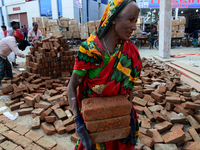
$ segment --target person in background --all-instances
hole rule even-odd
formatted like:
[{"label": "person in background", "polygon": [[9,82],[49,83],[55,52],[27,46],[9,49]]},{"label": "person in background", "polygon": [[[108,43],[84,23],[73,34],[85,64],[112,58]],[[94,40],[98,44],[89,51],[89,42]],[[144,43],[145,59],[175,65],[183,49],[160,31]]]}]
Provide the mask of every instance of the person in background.
[{"label": "person in background", "polygon": [[7,35],[7,31],[8,33],[7,28],[7,27],[3,25],[2,27],[1,25],[1,27],[4,32],[4,37],[8,36]]},{"label": "person in background", "polygon": [[26,26],[25,24],[23,30],[24,28],[24,40],[27,40],[28,28]]},{"label": "person in background", "polygon": [[24,33],[24,27],[22,25],[21,28],[22,33]]},{"label": "person in background", "polygon": [[152,25],[151,24],[150,33],[150,48],[148,49],[153,49],[153,45],[155,40],[156,40],[156,37],[153,36],[156,34],[156,28]]},{"label": "person in background", "polygon": [[190,35],[193,34],[194,42],[193,47],[196,48],[197,48],[198,44],[198,30],[195,30],[195,31],[190,34]]},{"label": "person in background", "polygon": [[[11,24],[11,26],[8,30],[7,36],[13,36],[15,32],[16,29],[18,29],[18,22],[14,21],[12,21]],[[17,56],[15,54],[15,59],[13,63],[12,61],[13,68],[17,68],[18,64],[17,65],[16,60]],[[13,52],[12,51],[12,53],[13,53]],[[12,55],[12,54],[11,53],[11,55]]]},{"label": "person in background", "polygon": [[31,57],[31,55],[25,55],[19,52],[17,47],[17,43],[21,43],[24,37],[23,38],[23,34],[20,29],[16,29],[14,35],[12,36],[8,36],[0,41],[0,48],[1,46],[0,53],[0,89],[2,88],[1,81],[4,77],[8,77],[12,78],[13,77],[12,72],[11,65],[9,61],[7,60],[7,56],[12,52],[13,52],[18,56],[23,58],[27,57]]},{"label": "person in background", "polygon": [[42,33],[38,28],[38,23],[37,22],[33,22],[33,29],[28,32],[28,38],[30,43],[31,41],[32,46],[33,45],[35,41],[41,41],[42,37]]}]

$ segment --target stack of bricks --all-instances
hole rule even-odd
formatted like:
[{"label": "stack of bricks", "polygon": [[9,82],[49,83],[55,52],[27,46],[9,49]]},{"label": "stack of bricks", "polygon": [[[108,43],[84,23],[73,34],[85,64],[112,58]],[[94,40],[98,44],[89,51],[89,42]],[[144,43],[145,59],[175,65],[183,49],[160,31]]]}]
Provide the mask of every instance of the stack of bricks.
[{"label": "stack of bricks", "polygon": [[12,121],[6,117],[4,115],[0,114],[0,150],[24,150],[22,149],[31,150],[67,150],[60,146],[54,141],[50,140],[42,135],[21,125],[19,125],[13,121]]},{"label": "stack of bricks", "polygon": [[86,127],[89,133],[89,136],[92,138],[93,144],[97,143],[101,143],[114,140],[122,139],[127,137],[130,133],[130,128],[131,130],[130,123],[131,104],[124,96],[120,95],[118,96],[108,97],[104,97],[90,98],[82,100],[82,111],[83,117],[85,121]]},{"label": "stack of bricks", "polygon": [[47,135],[51,135],[56,133],[60,134],[69,133],[75,131],[76,125],[73,120],[73,115],[68,103],[67,98],[67,93],[66,89],[70,79],[70,77],[61,77],[57,79],[53,79],[50,77],[41,77],[38,75],[31,73],[25,71],[19,75],[15,75],[13,80],[11,82],[12,84],[2,89],[2,94],[8,94],[11,100],[6,101],[5,104],[10,107],[11,112],[17,110],[19,116],[26,115],[32,115],[33,120],[32,121],[32,130],[38,129],[42,127],[42,128]]},{"label": "stack of bricks", "polygon": [[73,50],[69,50],[69,45],[68,47],[67,39],[62,36],[58,37],[49,37],[44,39],[40,42],[35,42],[33,47],[30,48],[30,54],[34,55],[32,56],[34,57],[27,57],[26,63],[27,69],[27,71],[32,73],[41,75],[42,76],[49,76],[53,78],[57,78],[61,76],[64,72],[65,75],[67,73],[69,76],[72,72],[75,61],[76,53],[77,55],[78,50],[74,49]]}]

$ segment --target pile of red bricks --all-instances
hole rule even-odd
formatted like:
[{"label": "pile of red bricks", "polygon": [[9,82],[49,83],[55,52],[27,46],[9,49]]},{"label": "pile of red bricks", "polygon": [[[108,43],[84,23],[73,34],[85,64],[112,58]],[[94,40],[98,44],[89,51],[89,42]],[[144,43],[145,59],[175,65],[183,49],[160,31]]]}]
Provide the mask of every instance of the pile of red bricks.
[{"label": "pile of red bricks", "polygon": [[32,129],[39,129],[41,125],[43,129],[47,135],[51,135],[57,132],[59,134],[69,133],[75,130],[76,126],[73,120],[73,116],[68,103],[67,98],[67,94],[66,90],[70,77],[61,77],[57,79],[51,79],[51,77],[41,77],[37,75],[27,72],[23,72],[23,73],[16,76],[14,78],[12,81],[12,84],[2,89],[3,94],[9,94],[11,100],[5,102],[7,106],[10,106],[11,111],[18,110],[18,114],[21,116],[22,115],[32,114],[33,118]]},{"label": "pile of red bricks", "polygon": [[49,37],[44,39],[40,42],[35,42],[33,47],[30,48],[30,54],[34,55],[32,56],[34,57],[27,57],[26,61],[27,71],[28,71],[35,74],[39,74],[42,76],[49,76],[53,78],[57,78],[61,76],[63,74],[69,76],[72,72],[75,61],[76,53],[77,55],[78,50],[74,49],[69,50],[69,45],[68,47],[67,39],[61,36],[59,37]]},{"label": "pile of red bricks", "polygon": [[8,118],[1,114],[0,115],[0,150],[24,150],[22,149],[31,150],[67,150],[57,145],[57,143],[56,142],[48,139],[44,137],[44,136],[25,127],[17,124],[13,121],[9,120]]},{"label": "pile of red bricks", "polygon": [[93,143],[100,143],[126,138],[130,133],[130,128],[131,130],[130,123],[131,103],[124,96],[120,95],[119,96],[107,97],[103,97],[91,98],[82,100],[82,112],[89,135],[92,139]]},{"label": "pile of red bricks", "polygon": [[[192,88],[184,84],[180,81],[179,74],[170,70],[165,66],[161,64],[156,64],[153,60],[142,58],[143,66],[143,70],[140,79],[136,81],[133,94],[134,98],[132,102],[138,114],[140,123],[140,128],[139,141],[136,147],[137,150],[145,149],[149,150],[154,147],[155,150],[163,150],[167,149],[174,150],[182,146],[182,150],[196,149],[200,149],[200,143],[198,142],[200,138],[198,134],[200,133],[200,94],[195,96],[191,96],[191,92]],[[158,83],[166,83],[166,85],[160,84]]]}]

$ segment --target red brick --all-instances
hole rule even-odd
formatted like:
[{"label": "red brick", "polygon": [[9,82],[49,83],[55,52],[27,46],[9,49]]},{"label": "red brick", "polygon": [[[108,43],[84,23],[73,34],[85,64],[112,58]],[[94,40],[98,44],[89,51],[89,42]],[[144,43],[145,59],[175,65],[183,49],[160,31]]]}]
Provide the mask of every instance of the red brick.
[{"label": "red brick", "polygon": [[180,97],[166,97],[166,101],[169,102],[177,104],[180,104],[181,102],[181,101]]},{"label": "red brick", "polygon": [[12,141],[18,137],[19,136],[21,135],[11,130],[8,131],[6,131],[2,133],[1,134],[7,138],[7,139]]},{"label": "red brick", "polygon": [[50,123],[52,123],[56,121],[56,116],[46,116],[45,118],[45,122]]},{"label": "red brick", "polygon": [[42,108],[47,109],[51,107],[51,104],[47,103],[44,104],[40,103],[35,103],[34,107],[37,108]]},{"label": "red brick", "polygon": [[155,144],[158,143],[163,143],[164,142],[160,134],[157,130],[158,129],[148,129],[147,131],[147,135],[151,137],[155,143]]},{"label": "red brick", "polygon": [[57,145],[56,142],[43,137],[43,138],[40,139],[35,143],[42,147],[46,150],[50,150],[51,149]]},{"label": "red brick", "polygon": [[188,114],[187,119],[191,125],[192,126],[199,125],[199,124],[190,114],[189,116]]},{"label": "red brick", "polygon": [[20,109],[30,108],[32,106],[30,106],[25,103],[25,104],[20,105]]},{"label": "red brick", "polygon": [[132,101],[133,104],[139,105],[144,107],[147,103],[148,102],[144,100],[137,97],[134,97],[134,99]]},{"label": "red brick", "polygon": [[175,130],[166,134],[162,137],[164,141],[166,144],[170,143],[174,143],[175,144],[180,142],[186,138],[186,136],[182,129],[178,129],[176,130]]},{"label": "red brick", "polygon": [[34,129],[39,129],[40,127],[40,117],[39,116],[35,116],[37,117],[33,118],[31,128]]},{"label": "red brick", "polygon": [[187,144],[186,142],[182,148],[182,150],[196,150],[200,149],[200,142],[187,142]]},{"label": "red brick", "polygon": [[33,84],[37,84],[42,82],[42,79],[38,78],[40,79],[33,80],[31,83]]},{"label": "red brick", "polygon": [[58,120],[54,122],[54,127],[56,128],[56,132],[59,134],[63,134],[66,133],[66,127],[63,126],[63,124],[62,120]]},{"label": "red brick", "polygon": [[77,126],[76,125],[75,123],[67,126],[66,127],[66,132],[69,133],[70,133],[75,130]]},{"label": "red brick", "polygon": [[[91,137],[92,141],[93,144],[98,143],[103,143],[103,142],[115,140],[120,139],[126,138],[130,133],[130,131],[131,127],[129,125],[128,127],[120,129],[115,129],[108,131],[101,132],[97,133],[92,133],[88,135]],[[121,134],[118,134],[119,133]]]},{"label": "red brick", "polygon": [[107,119],[94,121],[85,122],[87,130],[91,133],[98,132],[106,131],[109,130],[117,128],[123,128],[129,126],[130,122],[130,115],[125,116],[119,117]]},{"label": "red brick", "polygon": [[157,129],[159,133],[162,133],[168,130],[169,129],[173,126],[173,124],[167,121],[163,122],[160,123],[155,125],[154,128],[155,129]]},{"label": "red brick", "polygon": [[181,87],[176,87],[176,90],[182,92],[190,92],[190,88],[185,86],[179,86]]},{"label": "red brick", "polygon": [[156,112],[153,112],[154,119],[160,122],[167,121],[167,118],[163,115],[158,112],[154,111]]},{"label": "red brick", "polygon": [[198,134],[194,128],[190,128],[189,131],[189,133],[194,140],[196,142],[200,142],[200,138]]},{"label": "red brick", "polygon": [[63,101],[64,100],[64,96],[62,95],[58,95],[51,97],[47,98],[47,101],[51,103],[57,103],[55,102]]},{"label": "red brick", "polygon": [[58,145],[51,150],[68,150],[63,148],[62,147]]},{"label": "red brick", "polygon": [[78,139],[80,138],[77,133],[76,131],[74,134],[72,134],[70,138],[71,140],[72,141],[76,143],[77,143]]},{"label": "red brick", "polygon": [[54,112],[58,118],[59,119],[63,120],[67,118],[67,116],[65,112],[60,108],[56,109],[55,108]]},{"label": "red brick", "polygon": [[53,125],[45,122],[44,122],[41,124],[44,131],[47,135],[51,135],[55,134],[56,130]]},{"label": "red brick", "polygon": [[10,94],[9,96],[11,100],[19,97],[23,95],[23,94],[22,90],[21,92],[14,94]]},{"label": "red brick", "polygon": [[12,129],[16,127],[17,125],[17,123],[13,121],[8,119],[9,120],[4,120],[2,123],[10,129]]},{"label": "red brick", "polygon": [[25,109],[20,109],[18,112],[19,116],[26,115],[27,114],[31,114],[31,113],[33,110],[33,108],[23,108]]},{"label": "red brick", "polygon": [[3,143],[6,139],[7,138],[1,135],[0,136],[0,143]]},{"label": "red brick", "polygon": [[186,116],[190,114],[193,115],[194,113],[191,109],[187,109],[181,106],[176,106],[174,109],[174,111],[178,113],[182,113]]},{"label": "red brick", "polygon": [[8,85],[10,86],[7,86],[1,89],[3,94],[9,93],[13,91],[13,89],[12,85]]},{"label": "red brick", "polygon": [[18,145],[15,144],[11,142],[6,140],[5,142],[4,140],[4,142],[0,144],[0,148],[1,147],[6,150],[11,150],[15,149]]},{"label": "red brick", "polygon": [[28,145],[25,149],[26,150],[45,150],[43,148],[34,143],[32,143]]},{"label": "red brick", "polygon": [[161,105],[154,105],[156,106],[148,107],[151,112],[158,111],[160,111],[164,109]]},{"label": "red brick", "polygon": [[174,105],[172,104],[173,103],[167,102],[165,106],[166,110],[168,111],[172,111],[174,107]]},{"label": "red brick", "polygon": [[146,118],[142,118],[142,120],[141,127],[146,129],[150,129],[151,128],[150,119]]},{"label": "red brick", "polygon": [[156,101],[161,102],[162,102],[162,101],[164,98],[164,96],[156,92],[152,92],[151,95],[151,97],[155,99]]},{"label": "red brick", "polygon": [[110,118],[117,117],[124,115],[130,115],[131,111],[131,104],[124,96],[120,95],[121,96],[103,97],[104,98],[100,97],[84,99],[82,102],[82,109],[83,117],[85,121],[90,121],[104,119]]},{"label": "red brick", "polygon": [[18,136],[17,138],[13,140],[14,142],[15,143],[23,147],[24,148],[31,144],[33,141],[28,138],[27,138],[23,136]]},{"label": "red brick", "polygon": [[40,77],[40,79],[45,80],[51,80],[51,77]]},{"label": "red brick", "polygon": [[20,80],[20,78],[16,77],[17,78],[13,78],[11,82],[12,83],[13,83],[17,84]]},{"label": "red brick", "polygon": [[134,105],[134,107],[137,113],[143,115],[144,109],[145,108],[138,105]]},{"label": "red brick", "polygon": [[43,137],[44,136],[40,134],[31,130],[29,132],[25,134],[25,138],[26,137],[30,139],[35,142],[39,140],[39,139]]},{"label": "red brick", "polygon": [[26,104],[28,104],[30,106],[34,106],[36,102],[36,100],[34,98],[26,96],[25,99]]},{"label": "red brick", "polygon": [[30,129],[27,128],[21,125],[17,125],[16,127],[11,130],[13,130],[18,133],[22,135],[27,134],[25,133],[29,132]]},{"label": "red brick", "polygon": [[64,121],[63,122],[64,127],[65,126],[70,125],[74,123],[74,117],[70,117],[72,118],[69,118]]},{"label": "red brick", "polygon": [[38,94],[37,93],[34,97],[34,98],[38,104],[40,101],[40,95]]},{"label": "red brick", "polygon": [[143,93],[146,94],[151,94],[152,91],[153,93],[154,89],[148,88],[147,89],[143,89]]},{"label": "red brick", "polygon": [[144,99],[145,101],[154,103],[156,101],[149,95],[144,95],[143,101]]},{"label": "red brick", "polygon": [[179,94],[174,92],[168,91],[167,91],[165,95],[167,96],[178,97],[181,95]]},{"label": "red brick", "polygon": [[174,89],[175,85],[173,82],[171,82],[167,84],[166,86],[170,92],[171,91]]},{"label": "red brick", "polygon": [[167,114],[168,121],[172,123],[185,123],[186,122],[186,118],[184,114],[180,113],[181,114],[178,114],[174,112],[171,112]]},{"label": "red brick", "polygon": [[50,90],[45,91],[45,95],[48,95],[52,97],[53,96],[57,94],[57,91],[52,89]]},{"label": "red brick", "polygon": [[24,102],[19,102],[10,106],[11,111],[12,111],[16,110],[20,108],[20,105],[24,104]]},{"label": "red brick", "polygon": [[177,147],[179,147],[183,145],[185,143],[189,141],[192,141],[192,138],[189,133],[186,132],[185,135],[186,133],[186,138],[184,140],[179,143],[177,143]]},{"label": "red brick", "polygon": [[[5,105],[8,106],[14,105],[15,104],[21,101],[20,100],[18,97],[17,99],[11,100],[9,100],[5,101]],[[21,105],[20,104],[20,106],[21,106]]]},{"label": "red brick", "polygon": [[199,124],[200,122],[200,115],[199,114],[195,114],[194,117],[198,122]]},{"label": "red brick", "polygon": [[49,107],[46,111],[41,114],[40,119],[40,120],[44,120],[45,117],[49,115],[52,111],[51,107],[50,109]]},{"label": "red brick", "polygon": [[15,150],[25,150],[20,146],[19,146],[14,149]]},{"label": "red brick", "polygon": [[69,102],[66,100],[62,101],[59,102],[60,107],[65,106],[69,106]]},{"label": "red brick", "polygon": [[155,120],[152,114],[148,108],[146,107],[144,107],[144,111],[146,115],[150,120],[150,121],[154,122]]},{"label": "red brick", "polygon": [[65,112],[68,118],[71,118],[73,116],[70,110],[66,110]]},{"label": "red brick", "polygon": [[139,134],[139,139],[145,146],[152,147],[154,143],[153,139],[148,136],[147,136],[143,134]]},{"label": "red brick", "polygon": [[183,103],[182,106],[185,108],[199,110],[200,109],[200,105],[198,104],[197,104],[190,102],[185,102],[187,103]]},{"label": "red brick", "polygon": [[38,108],[34,109],[31,113],[33,114],[40,115],[46,110],[43,108]]},{"label": "red brick", "polygon": [[165,93],[167,89],[166,86],[160,85],[159,85],[157,89],[159,92]]},{"label": "red brick", "polygon": [[51,109],[56,110],[56,109],[60,108],[60,106],[58,102],[57,104],[51,107]]},{"label": "red brick", "polygon": [[184,125],[176,123],[175,123],[171,129],[170,131],[173,131],[177,129],[183,129]]}]

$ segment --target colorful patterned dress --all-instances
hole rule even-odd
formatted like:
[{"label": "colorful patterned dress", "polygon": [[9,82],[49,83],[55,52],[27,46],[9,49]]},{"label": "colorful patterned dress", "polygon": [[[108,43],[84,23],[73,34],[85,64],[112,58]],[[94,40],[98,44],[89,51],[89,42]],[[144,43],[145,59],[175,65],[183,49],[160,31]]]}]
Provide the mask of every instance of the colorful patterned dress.
[{"label": "colorful patterned dress", "polygon": [[[134,86],[137,79],[139,78],[142,67],[139,53],[135,45],[130,41],[120,41],[115,48],[112,53],[110,57],[106,54],[102,45],[99,39],[109,29],[107,29],[110,25],[106,26],[110,20],[113,15],[113,13],[117,16],[115,13],[119,11],[117,8],[123,9],[131,0],[111,0],[108,5],[105,11],[100,24],[98,31],[92,33],[88,39],[84,42],[81,45],[75,61],[74,72],[79,75],[84,77],[83,81],[79,87],[78,100],[80,111],[81,109],[81,102],[84,98],[95,97],[104,97],[118,95],[123,95],[127,97]],[[137,141],[139,133],[139,125],[137,121],[137,116],[135,111],[133,107],[133,111],[131,115],[136,121],[134,125],[135,126],[131,126],[131,130],[135,130],[128,138],[124,139],[106,142],[102,143],[98,143],[95,145],[97,150],[133,150]],[[85,150],[79,138],[75,150]],[[121,4],[124,7],[120,7]]]}]

